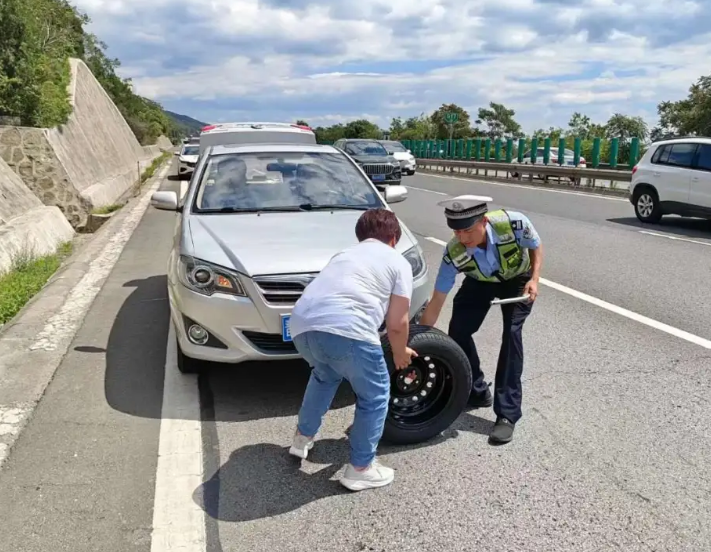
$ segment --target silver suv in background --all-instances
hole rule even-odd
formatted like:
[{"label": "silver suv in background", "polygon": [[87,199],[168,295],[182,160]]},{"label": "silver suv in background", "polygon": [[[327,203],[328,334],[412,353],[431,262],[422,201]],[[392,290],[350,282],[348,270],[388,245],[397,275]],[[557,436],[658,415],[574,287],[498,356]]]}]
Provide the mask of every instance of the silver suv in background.
[{"label": "silver suv in background", "polygon": [[[153,194],[152,205],[158,209],[177,210],[179,215],[167,268],[170,309],[179,347],[179,369],[184,372],[196,371],[197,365],[192,359],[231,363],[250,361],[300,358],[291,340],[289,325],[291,309],[306,286],[338,251],[356,243],[355,223],[365,209],[388,208],[388,202],[404,201],[408,191],[402,186],[386,187],[382,195],[350,157],[331,145],[251,144],[238,146],[211,146],[203,152],[184,198],[180,202],[175,192],[163,191]],[[411,231],[401,222],[403,233],[396,249],[408,259],[413,271],[414,287],[411,315],[415,319],[426,305],[429,296],[428,271],[421,248]]]}]

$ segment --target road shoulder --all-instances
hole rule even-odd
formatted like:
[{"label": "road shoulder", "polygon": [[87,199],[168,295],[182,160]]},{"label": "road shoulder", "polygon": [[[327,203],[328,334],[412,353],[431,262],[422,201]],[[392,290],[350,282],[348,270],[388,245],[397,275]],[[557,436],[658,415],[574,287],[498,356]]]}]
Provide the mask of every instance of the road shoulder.
[{"label": "road shoulder", "polygon": [[70,343],[80,326],[85,315],[148,207],[151,193],[159,186],[171,166],[167,164],[145,185],[143,193],[126,205],[82,247],[74,253],[48,283],[0,333],[0,467],[2,465],[65,355]]}]

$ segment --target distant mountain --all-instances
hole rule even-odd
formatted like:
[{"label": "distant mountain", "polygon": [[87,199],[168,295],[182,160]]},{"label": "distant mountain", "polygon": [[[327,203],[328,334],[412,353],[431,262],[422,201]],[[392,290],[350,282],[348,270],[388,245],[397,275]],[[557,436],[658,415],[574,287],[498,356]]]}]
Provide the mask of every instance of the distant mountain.
[{"label": "distant mountain", "polygon": [[195,135],[199,133],[202,127],[206,126],[207,123],[202,122],[185,115],[180,114],[165,110],[163,111],[172,119],[175,125],[181,133],[187,136],[191,135]]}]

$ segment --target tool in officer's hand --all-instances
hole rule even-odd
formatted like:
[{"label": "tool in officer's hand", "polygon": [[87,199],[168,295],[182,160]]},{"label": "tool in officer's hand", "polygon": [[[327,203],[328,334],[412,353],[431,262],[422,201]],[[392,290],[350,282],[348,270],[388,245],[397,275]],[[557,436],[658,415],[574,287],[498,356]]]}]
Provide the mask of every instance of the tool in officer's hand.
[{"label": "tool in officer's hand", "polygon": [[491,305],[502,305],[514,303],[527,302],[530,300],[530,294],[525,294],[525,295],[517,297],[502,299],[495,299],[490,302]]}]

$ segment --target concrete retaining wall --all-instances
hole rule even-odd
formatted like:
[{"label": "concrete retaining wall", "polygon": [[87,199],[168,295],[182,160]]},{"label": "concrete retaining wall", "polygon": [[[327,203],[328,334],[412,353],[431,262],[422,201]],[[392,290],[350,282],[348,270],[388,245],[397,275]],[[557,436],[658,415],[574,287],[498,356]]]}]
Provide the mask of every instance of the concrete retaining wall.
[{"label": "concrete retaining wall", "polygon": [[0,160],[0,275],[11,267],[12,261],[18,257],[29,255],[40,256],[54,253],[60,244],[71,240],[74,235],[74,230],[57,206],[45,206],[25,185],[22,180],[4,161]]},{"label": "concrete retaining wall", "polygon": [[92,208],[108,205],[116,202],[138,181],[143,170],[165,149],[173,147],[167,137],[160,137],[156,145],[142,147],[118,109],[85,64],[81,60],[70,59],[72,75],[70,93],[73,111],[67,123],[61,127],[46,129],[0,126],[0,156],[44,205],[59,207],[74,228],[83,227]]}]

